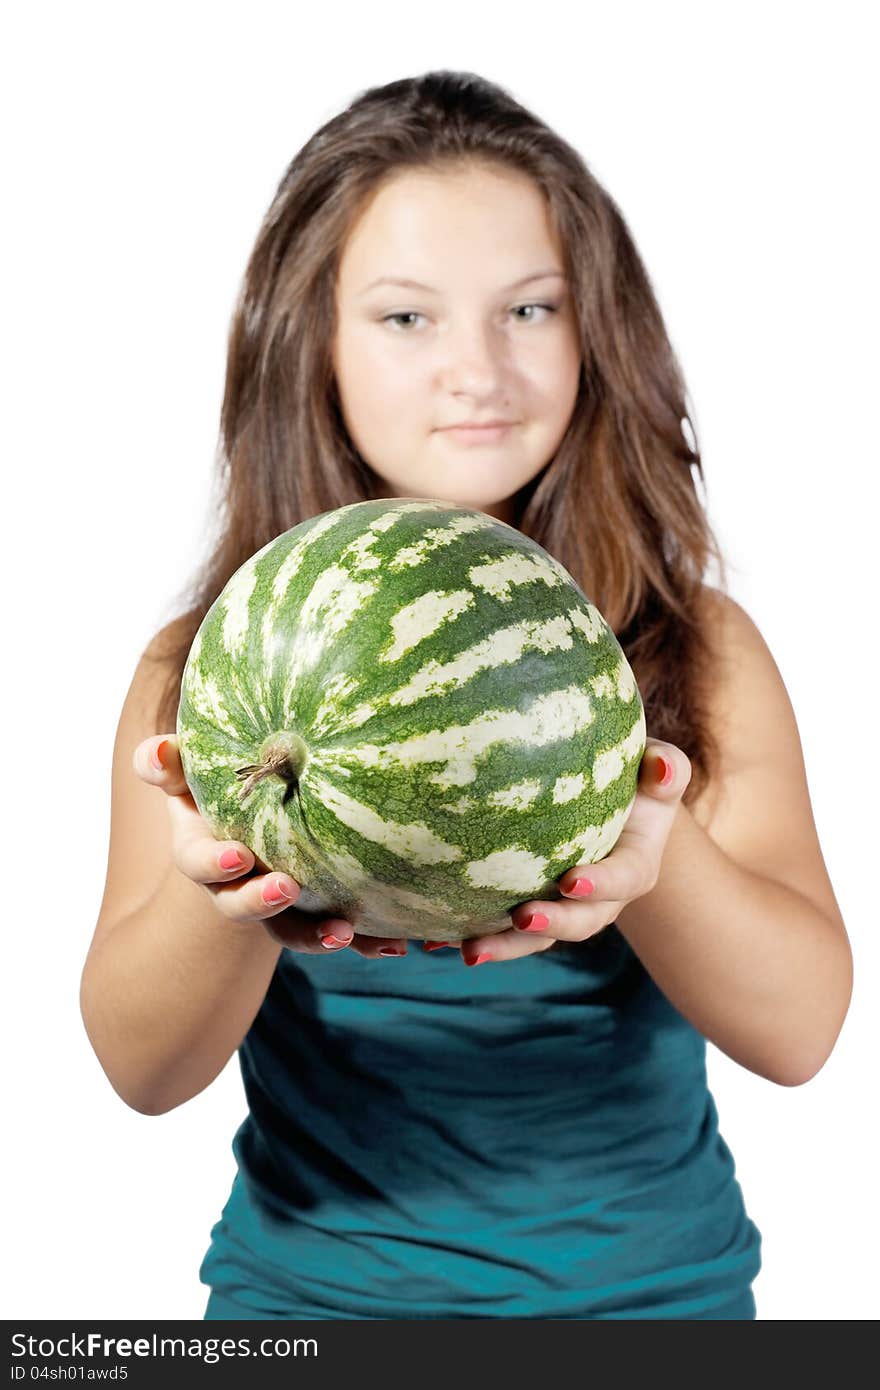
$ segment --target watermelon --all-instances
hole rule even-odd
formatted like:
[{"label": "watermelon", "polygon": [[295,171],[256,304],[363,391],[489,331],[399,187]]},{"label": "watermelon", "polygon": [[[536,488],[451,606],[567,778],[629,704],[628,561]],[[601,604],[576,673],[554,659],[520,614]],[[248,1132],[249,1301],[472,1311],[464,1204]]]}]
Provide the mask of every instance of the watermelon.
[{"label": "watermelon", "polygon": [[273,539],[238,569],[210,608],[194,639],[183,671],[177,728],[183,771],[198,808],[216,836],[248,844],[262,866],[290,874],[303,889],[294,907],[316,921],[342,916],[362,935],[451,941],[510,929],[509,910],[530,899],[560,899],[557,881],[571,866],[596,862],[613,849],[633,805],[646,735],[644,709],[634,676],[613,631],[563,566],[533,539],[483,512],[421,497],[357,502],[311,518]]}]

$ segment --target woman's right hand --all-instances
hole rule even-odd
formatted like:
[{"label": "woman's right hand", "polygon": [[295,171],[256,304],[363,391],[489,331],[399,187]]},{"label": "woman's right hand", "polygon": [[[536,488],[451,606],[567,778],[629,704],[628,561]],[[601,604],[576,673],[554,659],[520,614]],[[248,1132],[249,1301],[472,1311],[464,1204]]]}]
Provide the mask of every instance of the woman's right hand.
[{"label": "woman's right hand", "polygon": [[[133,764],[138,777],[166,793],[172,829],[172,855],[175,866],[186,876],[210,893],[220,913],[238,923],[262,923],[273,940],[295,951],[316,954],[349,946],[364,957],[407,954],[406,939],[368,937],[354,932],[351,923],[333,917],[319,924],[291,907],[301,892],[300,885],[286,873],[260,871],[254,853],[240,841],[218,841],[199,811],[184,777],[176,735],[157,735],[144,740],[134,749]],[[233,862],[236,853],[241,862]]]}]

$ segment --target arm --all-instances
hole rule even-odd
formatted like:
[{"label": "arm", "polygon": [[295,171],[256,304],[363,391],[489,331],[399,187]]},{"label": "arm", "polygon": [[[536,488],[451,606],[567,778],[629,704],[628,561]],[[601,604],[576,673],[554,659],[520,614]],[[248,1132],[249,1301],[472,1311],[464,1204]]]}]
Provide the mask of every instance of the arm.
[{"label": "arm", "polygon": [[178,871],[172,862],[170,821],[165,797],[138,777],[132,767],[132,753],[141,739],[152,733],[152,712],[157,692],[156,673],[142,658],[123,706],[113,755],[110,842],[104,898],[80,982],[80,1009],[89,1040],[114,1090],[133,1108],[149,1116],[161,1113],[196,1095],[218,1075],[247,1032],[267,991],[282,947],[259,921],[237,922],[222,914],[203,887]]},{"label": "arm", "polygon": [[[267,872],[246,844],[217,840],[199,813],[183,774],[176,735],[156,736],[152,724],[162,672],[142,656],[124,704],[113,754],[110,843],[104,897],[81,979],[80,1009],[90,1042],[114,1090],[133,1108],[150,1115],[164,1113],[199,1093],[219,1074],[250,1028],[269,987],[282,947],[315,955],[349,948],[367,958],[400,953],[400,941],[360,935],[343,919],[318,919],[289,905],[299,897],[299,885],[284,872]],[[227,848],[239,851],[239,863],[224,867],[219,858]],[[156,767],[149,757],[161,746],[166,750]]]},{"label": "arm", "polygon": [[786,884],[747,869],[724,852],[681,803],[666,848],[656,888],[627,905],[617,917],[618,928],[668,999],[700,1032],[739,1064],[782,1085],[798,1085],[812,1078],[830,1054],[849,1006],[852,986],[852,957],[840,917],[830,917],[809,897]]},{"label": "arm", "polygon": [[[736,1061],[780,1085],[799,1085],[817,1073],[832,1050],[850,1003],[853,971],[850,946],[824,863],[812,816],[798,731],[783,681],[758,630],[739,606],[712,590],[706,590],[707,622],[715,681],[706,712],[721,755],[707,787],[687,805],[681,800],[692,773],[684,750],[648,737],[634,804],[617,844],[603,860],[572,867],[557,881],[564,901],[531,900],[515,907],[510,931],[466,939],[461,950],[468,964],[508,960],[552,948],[557,940],[582,941],[614,923],[678,1012]],[[670,764],[670,776],[658,783],[659,757]]]},{"label": "arm", "polygon": [[93,945],[82,973],[80,999],[82,1017],[92,1046],[114,1089],[131,1107],[149,1116],[164,1113],[199,1093],[215,1079],[244,1038],[267,992],[281,949],[257,923],[236,923],[224,918],[202,899],[197,887],[174,871],[149,901],[116,924]]},{"label": "arm", "polygon": [[710,709],[722,756],[711,804],[679,805],[655,887],[619,912],[616,925],[667,997],[695,1027],[737,1062],[781,1084],[798,1085],[813,1077],[830,1055],[849,1008],[854,968],[850,944],[825,867],[813,819],[797,725],[782,678],[757,628],[734,601],[709,590],[715,613],[714,629],[719,678]]}]

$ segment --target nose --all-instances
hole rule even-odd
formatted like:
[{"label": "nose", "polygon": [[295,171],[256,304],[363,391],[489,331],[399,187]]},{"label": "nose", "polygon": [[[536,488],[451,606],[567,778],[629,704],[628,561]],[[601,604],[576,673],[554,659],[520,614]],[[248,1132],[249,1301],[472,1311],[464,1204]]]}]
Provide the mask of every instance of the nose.
[{"label": "nose", "polygon": [[506,345],[504,335],[483,321],[475,322],[471,320],[449,326],[445,337],[442,367],[443,383],[447,389],[474,392],[490,391],[501,384],[506,372]]}]

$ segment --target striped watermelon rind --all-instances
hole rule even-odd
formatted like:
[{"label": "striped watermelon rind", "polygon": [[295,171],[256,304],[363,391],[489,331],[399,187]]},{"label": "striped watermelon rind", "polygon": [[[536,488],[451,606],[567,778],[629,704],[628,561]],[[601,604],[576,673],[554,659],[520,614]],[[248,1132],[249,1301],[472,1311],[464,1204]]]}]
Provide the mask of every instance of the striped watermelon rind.
[{"label": "striped watermelon rind", "polygon": [[302,887],[295,907],[318,922],[329,916],[347,918],[364,935],[452,940],[509,929],[509,910],[528,899],[560,899],[557,881],[571,866],[596,862],[612,850],[632,809],[646,736],[644,708],[634,675],[611,628],[561,564],[535,541],[485,513],[428,499],[400,498],[355,503],[317,516],[276,537],[238,569],[205,616],[184,665],[177,727],[184,774],[199,810],[216,836],[245,842],[265,867],[289,873]]}]

